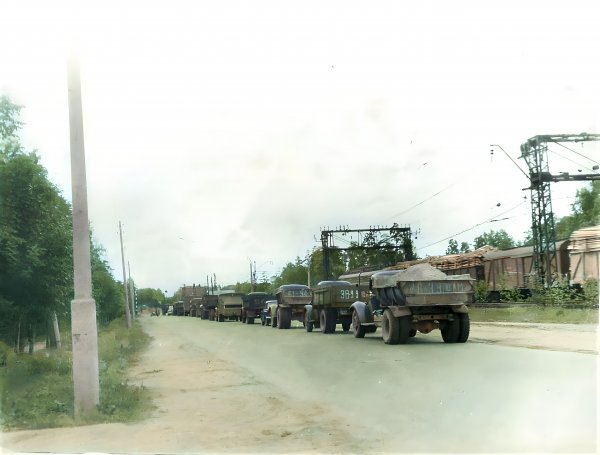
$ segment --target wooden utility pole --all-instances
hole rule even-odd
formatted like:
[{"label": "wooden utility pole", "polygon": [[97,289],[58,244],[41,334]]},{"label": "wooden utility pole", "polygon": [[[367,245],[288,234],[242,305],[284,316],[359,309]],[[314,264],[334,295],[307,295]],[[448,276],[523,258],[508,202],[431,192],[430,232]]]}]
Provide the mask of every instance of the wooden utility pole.
[{"label": "wooden utility pole", "polygon": [[131,279],[130,264],[128,260],[127,264],[128,268],[128,279],[130,295],[130,305],[132,321],[135,320],[135,313],[136,315],[135,308],[134,285]]},{"label": "wooden utility pole", "polygon": [[122,228],[120,220],[119,222],[119,227],[120,241],[122,260],[123,284],[124,288],[125,302],[125,309],[127,328],[131,328],[132,324],[132,321],[129,304],[129,296],[127,282],[125,266],[124,254],[122,234]]},{"label": "wooden utility pole", "polygon": [[68,87],[71,163],[73,224],[74,295],[74,300],[71,301],[71,319],[73,362],[74,410],[76,417],[94,410],[99,403],[99,371],[96,314],[96,304],[92,296],[89,222],[88,215],[86,174],[81,95],[80,74],[78,61],[71,57],[68,67]]}]

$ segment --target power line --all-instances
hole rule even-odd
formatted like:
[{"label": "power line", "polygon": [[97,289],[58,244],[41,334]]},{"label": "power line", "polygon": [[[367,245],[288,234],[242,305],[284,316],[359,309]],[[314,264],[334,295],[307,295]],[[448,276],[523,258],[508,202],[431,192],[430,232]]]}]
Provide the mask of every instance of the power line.
[{"label": "power line", "polygon": [[[587,171],[598,173],[594,170],[589,168],[584,165],[573,160],[565,156],[560,154],[557,152],[553,150],[548,147],[547,149],[551,152],[566,160],[571,162],[584,169],[589,170]],[[563,145],[559,143],[557,143],[560,145]]]},{"label": "power line", "polygon": [[597,164],[600,164],[600,163],[570,148],[559,142],[556,142],[557,144],[566,149],[584,158]]},{"label": "power line", "polygon": [[420,249],[428,248],[435,245],[445,241],[453,238],[464,233],[474,229],[480,226],[492,222],[503,221],[497,218],[516,209],[523,205],[526,202],[522,202],[517,205],[503,212],[498,214],[491,218],[476,224],[472,226],[457,233],[435,242],[425,246]]}]

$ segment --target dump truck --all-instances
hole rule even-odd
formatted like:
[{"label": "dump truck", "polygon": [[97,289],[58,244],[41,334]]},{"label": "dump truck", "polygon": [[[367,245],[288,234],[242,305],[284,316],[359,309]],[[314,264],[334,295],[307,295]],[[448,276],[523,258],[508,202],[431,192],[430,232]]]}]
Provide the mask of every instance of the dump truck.
[{"label": "dump truck", "polygon": [[260,311],[264,308],[266,301],[275,299],[275,296],[269,293],[263,292],[250,292],[242,298],[242,308],[240,318],[241,322],[248,324],[253,324],[256,318],[260,318]]},{"label": "dump truck", "polygon": [[308,286],[299,284],[286,284],[279,287],[276,291],[275,295],[277,303],[270,306],[271,326],[280,329],[289,329],[291,326],[291,321],[296,320],[304,323],[305,309],[305,305],[310,304],[312,297],[311,289]]},{"label": "dump truck", "polygon": [[322,281],[312,288],[312,304],[305,305],[305,328],[307,332],[312,332],[313,327],[320,328],[321,333],[335,333],[337,323],[342,324],[342,329],[345,333],[350,330],[352,319],[352,310],[349,306],[354,302],[368,299],[369,293],[369,289],[367,285],[354,285],[346,281]]},{"label": "dump truck", "polygon": [[363,338],[367,332],[374,332],[380,326],[385,344],[404,344],[418,332],[426,334],[435,329],[440,329],[444,343],[465,343],[469,337],[470,323],[467,305],[473,301],[474,291],[473,287],[474,279],[469,275],[448,275],[428,264],[424,263],[412,266],[404,270],[387,270],[374,273],[370,279],[370,286],[371,297],[368,302],[356,301],[350,307],[352,311],[352,327],[355,338]]}]

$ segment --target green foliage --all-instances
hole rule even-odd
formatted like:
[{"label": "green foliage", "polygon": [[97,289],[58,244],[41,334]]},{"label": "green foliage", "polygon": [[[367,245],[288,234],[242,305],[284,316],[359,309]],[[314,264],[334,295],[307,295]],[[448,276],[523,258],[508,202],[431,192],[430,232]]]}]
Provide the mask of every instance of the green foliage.
[{"label": "green foliage", "polygon": [[46,428],[75,425],[79,423],[126,422],[137,419],[151,408],[151,398],[147,389],[142,386],[129,384],[126,377],[128,367],[137,360],[139,354],[148,344],[150,339],[141,329],[139,323],[134,323],[131,330],[127,330],[122,319],[114,320],[107,328],[100,330],[98,346],[100,361],[100,402],[97,412],[87,416],[83,422],[76,421],[73,417],[72,353],[61,350],[43,351],[30,355],[15,355],[9,346],[0,343],[0,388],[1,394],[0,423],[3,428]]},{"label": "green foliage", "polygon": [[0,140],[15,137],[17,132],[23,124],[19,119],[20,113],[22,106],[14,104],[5,94],[0,97]]},{"label": "green foliage", "polygon": [[[319,248],[320,249],[314,249],[310,255],[309,263],[310,271],[311,285],[314,285],[326,279],[323,259],[324,257],[323,250]],[[337,277],[343,274],[346,270],[346,258],[342,251],[334,248],[329,254],[329,260],[330,272],[332,277]]]},{"label": "green foliage", "polygon": [[487,284],[484,280],[480,280],[475,283],[474,288],[474,301],[477,303],[482,303],[487,302],[488,294],[488,288]]},{"label": "green foliage", "polygon": [[585,304],[592,305],[599,305],[599,285],[598,280],[592,279],[586,279],[582,287],[583,293],[583,300]]},{"label": "green foliage", "polygon": [[[63,199],[58,190],[47,178],[45,169],[39,163],[39,158],[34,154],[21,154],[0,162],[0,294],[5,305],[0,311],[4,313],[11,310],[17,310],[24,324],[45,324],[45,320],[53,310],[62,315],[68,312],[68,303],[72,294],[72,255],[71,212],[69,204]],[[4,331],[0,336],[7,342],[12,335]],[[17,316],[13,315],[10,319],[15,320]],[[7,301],[13,306],[6,306]]]},{"label": "green foliage", "polygon": [[449,242],[448,246],[446,250],[446,254],[448,255],[453,254],[457,254],[459,253],[458,242],[454,239],[450,239]]},{"label": "green foliage", "polygon": [[597,324],[598,320],[598,310],[585,308],[581,309],[577,308],[550,307],[540,306],[514,306],[507,308],[469,308],[469,314],[472,322],[506,322],[553,323],[586,324]]},{"label": "green foliage", "polygon": [[591,181],[589,188],[582,188],[577,190],[575,203],[571,205],[572,211],[571,215],[561,218],[556,224],[556,237],[559,239],[567,238],[575,231],[582,228],[594,226],[600,224],[600,181]]},{"label": "green foliage", "polygon": [[479,236],[474,239],[473,245],[475,249],[488,245],[495,247],[499,249],[509,249],[518,245],[515,241],[505,230],[501,229],[502,230],[496,231],[492,230]]},{"label": "green foliage", "polygon": [[146,288],[142,288],[137,290],[137,300],[139,306],[146,306],[150,308],[154,308],[160,306],[165,300],[165,296],[162,290],[158,289]]},{"label": "green foliage", "polygon": [[302,263],[304,262],[301,258],[297,257],[295,263],[288,263],[282,270],[279,276],[274,277],[272,285],[273,290],[284,284],[306,284],[308,279],[308,267]]}]

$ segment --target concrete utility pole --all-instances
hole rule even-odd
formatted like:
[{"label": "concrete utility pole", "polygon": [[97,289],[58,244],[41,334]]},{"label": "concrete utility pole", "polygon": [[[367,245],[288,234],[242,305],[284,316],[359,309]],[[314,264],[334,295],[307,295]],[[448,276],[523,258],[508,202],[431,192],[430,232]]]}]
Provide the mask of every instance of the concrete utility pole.
[{"label": "concrete utility pole", "polygon": [[96,314],[96,304],[92,296],[90,245],[85,157],[79,63],[75,58],[70,58],[68,68],[68,90],[70,133],[73,223],[74,294],[74,298],[71,302],[71,316],[73,363],[74,403],[74,411],[76,417],[94,410],[99,403],[99,371]]},{"label": "concrete utility pole", "polygon": [[122,235],[122,228],[120,220],[119,223],[119,227],[120,241],[122,260],[122,265],[123,281],[125,300],[125,308],[127,328],[131,328],[132,324],[131,314],[130,312],[127,282],[125,265],[123,244]]}]

